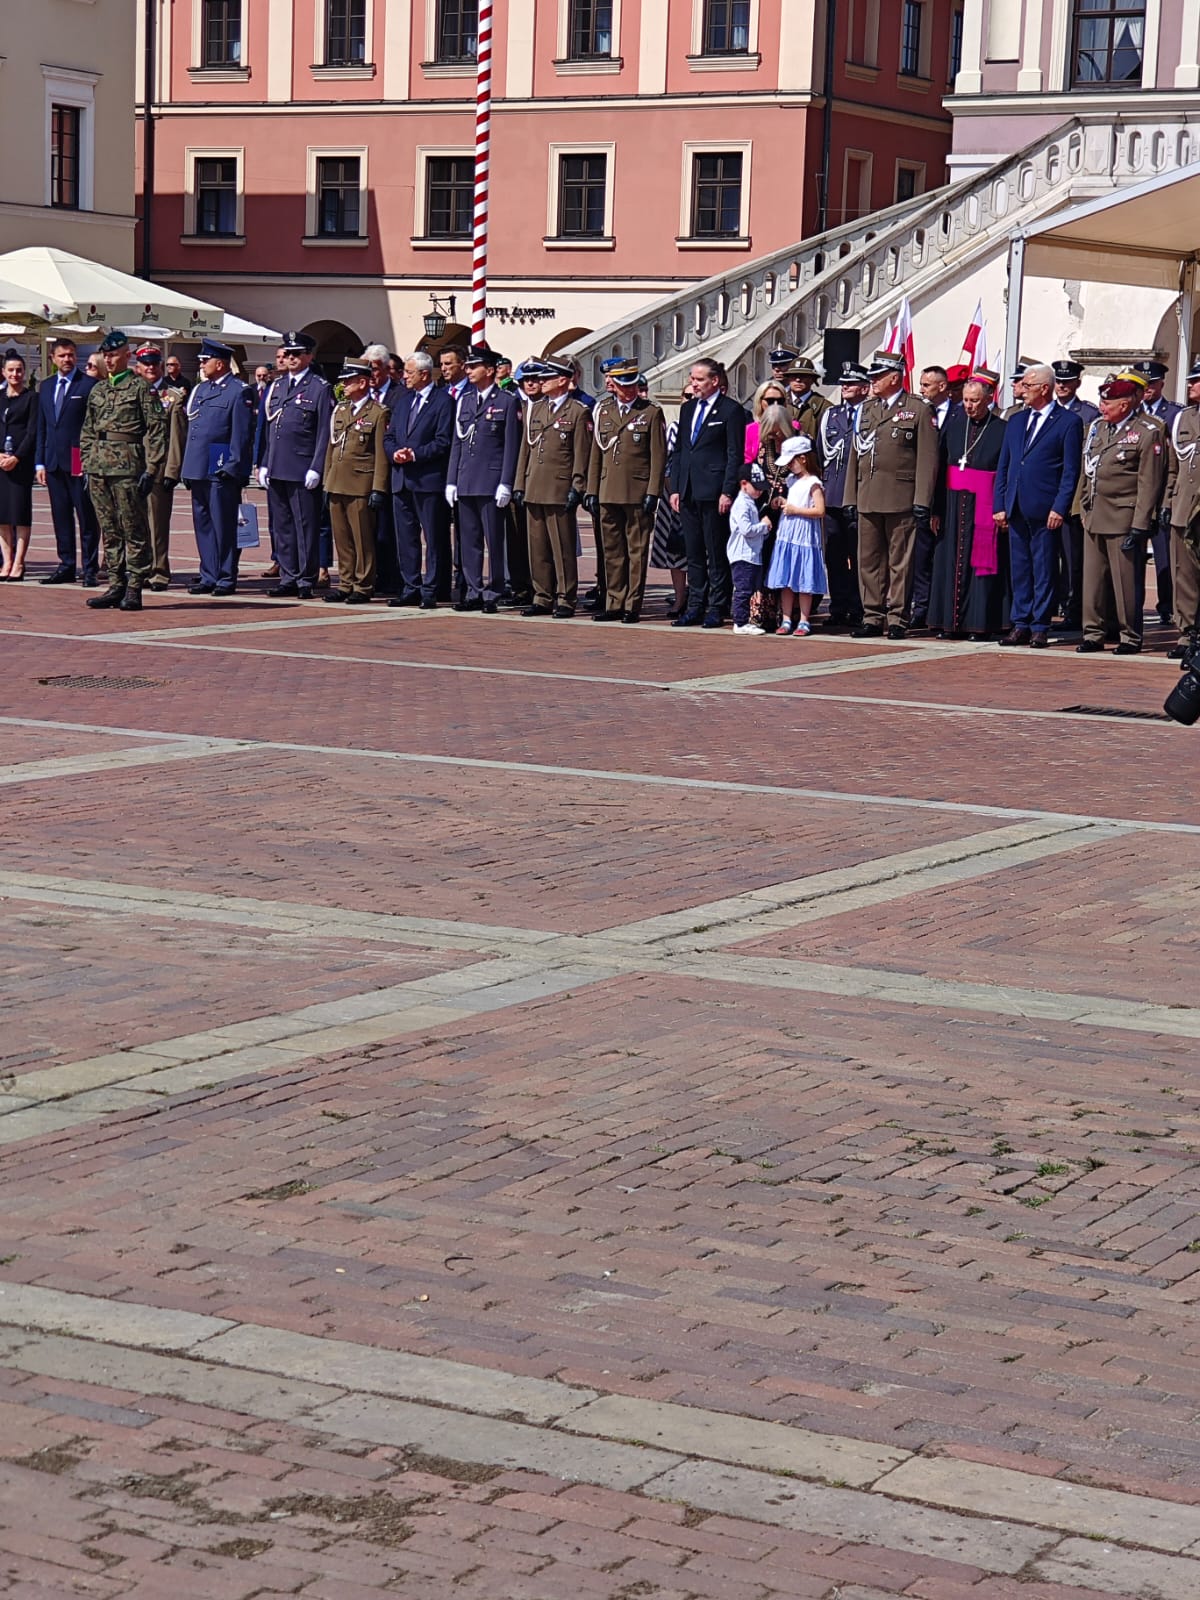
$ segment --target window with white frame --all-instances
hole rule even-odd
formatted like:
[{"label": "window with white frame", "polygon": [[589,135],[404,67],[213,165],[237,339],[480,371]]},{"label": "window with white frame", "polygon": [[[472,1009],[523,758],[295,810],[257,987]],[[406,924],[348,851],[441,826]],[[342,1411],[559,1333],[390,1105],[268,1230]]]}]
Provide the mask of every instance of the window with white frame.
[{"label": "window with white frame", "polygon": [[569,0],[567,51],[569,60],[584,60],[610,57],[613,52],[613,0]]},{"label": "window with white frame", "polygon": [[50,155],[51,165],[51,190],[50,203],[53,208],[76,210],[80,208],[80,173],[83,111],[80,106],[52,103]]},{"label": "window with white frame", "polygon": [[238,162],[235,156],[206,156],[195,158],[194,180],[195,198],[195,234],[222,237],[232,237],[238,234]]},{"label": "window with white frame", "polygon": [[901,18],[900,73],[906,76],[922,76],[923,31],[925,7],[921,0],[903,0]]},{"label": "window with white frame", "polygon": [[685,142],[683,149],[680,234],[677,242],[685,246],[737,240],[744,247],[749,235],[750,141]]},{"label": "window with white frame", "polygon": [[702,50],[704,55],[726,55],[747,53],[750,48],[750,0],[705,0],[704,9]]},{"label": "window with white frame", "polygon": [[605,236],[608,158],[604,152],[559,154],[558,237],[563,238],[601,238]]},{"label": "window with white frame", "polygon": [[425,165],[425,237],[461,240],[472,238],[474,206],[474,158],[468,155],[449,155],[445,156],[430,156]]},{"label": "window with white frame", "polygon": [[367,0],[324,0],[324,44],[322,64],[331,67],[350,67],[364,65],[367,61]]},{"label": "window with white frame", "polygon": [[925,184],[925,164],[908,161],[898,160],[895,168],[894,201],[898,203],[914,198],[924,192]]},{"label": "window with white frame", "polygon": [[367,152],[365,146],[337,149],[308,149],[306,240],[310,242],[348,243],[365,240],[367,233]]},{"label": "window with white frame", "polygon": [[474,62],[477,56],[478,40],[478,0],[436,0],[436,63],[452,65]]},{"label": "window with white frame", "polygon": [[92,210],[94,202],[94,96],[99,74],[75,69],[43,67],[45,94],[44,146],[45,152],[45,204],[55,209]]},{"label": "window with white frame", "polygon": [[242,63],[242,0],[200,0],[201,14],[199,65],[204,68],[226,69],[241,67]]}]

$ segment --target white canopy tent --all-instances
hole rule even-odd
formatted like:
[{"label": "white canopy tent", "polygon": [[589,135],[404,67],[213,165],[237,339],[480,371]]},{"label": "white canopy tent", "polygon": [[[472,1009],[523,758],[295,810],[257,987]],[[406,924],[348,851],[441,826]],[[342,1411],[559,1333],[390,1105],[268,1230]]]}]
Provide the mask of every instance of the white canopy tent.
[{"label": "white canopy tent", "polygon": [[[6,326],[22,332],[28,322],[39,323],[50,322],[74,313],[74,304],[39,289],[33,289],[22,283],[10,280],[0,273],[0,317],[6,320]],[[22,318],[18,325],[6,319]]]},{"label": "white canopy tent", "polygon": [[[81,324],[101,324],[110,328],[153,323],[180,334],[220,334],[226,314],[220,307],[56,248],[33,246],[0,254],[0,278],[40,302],[57,308],[43,320],[60,322],[70,318]],[[11,315],[15,311],[0,292],[0,314]]]},{"label": "white canopy tent", "polygon": [[1200,252],[1200,164],[1194,164],[1071,207],[1013,235],[1009,246],[1008,305],[1003,377],[1006,383],[1019,357],[1024,280],[1028,276],[1069,279],[1170,290],[1180,293],[1179,336],[1175,367],[1178,398],[1185,399],[1185,376],[1189,366],[1198,256]]}]

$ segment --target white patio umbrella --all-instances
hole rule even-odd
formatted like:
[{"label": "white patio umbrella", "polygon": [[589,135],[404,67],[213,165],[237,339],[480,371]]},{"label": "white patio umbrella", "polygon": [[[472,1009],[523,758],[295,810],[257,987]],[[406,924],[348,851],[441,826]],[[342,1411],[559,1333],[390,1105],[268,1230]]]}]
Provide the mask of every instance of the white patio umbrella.
[{"label": "white patio umbrella", "polygon": [[73,302],[55,296],[48,287],[32,289],[24,283],[10,280],[0,273],[0,317],[7,319],[22,319],[22,328],[27,321],[40,322],[51,322],[74,313]]},{"label": "white patio umbrella", "polygon": [[[57,248],[37,246],[20,249],[0,254],[0,282],[6,279],[39,302],[58,302],[58,312],[46,320],[61,320],[69,314],[81,323],[114,326],[157,324],[175,332],[220,333],[226,316],[221,308],[183,293],[122,272]],[[11,309],[0,292],[0,313],[9,314]]]}]

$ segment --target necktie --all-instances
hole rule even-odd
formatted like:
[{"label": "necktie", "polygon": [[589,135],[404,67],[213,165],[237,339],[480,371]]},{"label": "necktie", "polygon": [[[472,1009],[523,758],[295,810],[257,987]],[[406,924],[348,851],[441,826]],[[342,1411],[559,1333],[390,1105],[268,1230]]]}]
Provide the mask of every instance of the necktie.
[{"label": "necktie", "polygon": [[697,440],[702,427],[707,407],[707,401],[700,401],[697,405],[689,441],[694,445]]},{"label": "necktie", "polygon": [[57,383],[54,406],[55,419],[60,417],[65,398],[67,388],[70,380],[60,376]]}]

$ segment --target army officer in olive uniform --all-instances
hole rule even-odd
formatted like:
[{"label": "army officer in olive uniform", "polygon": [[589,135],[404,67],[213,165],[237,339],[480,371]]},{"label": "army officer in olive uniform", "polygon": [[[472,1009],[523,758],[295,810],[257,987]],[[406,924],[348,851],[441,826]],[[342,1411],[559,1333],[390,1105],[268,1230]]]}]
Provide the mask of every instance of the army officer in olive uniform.
[{"label": "army officer in olive uniform", "polygon": [[569,363],[551,359],[524,363],[524,377],[541,379],[541,396],[523,408],[521,445],[517,465],[513,501],[526,507],[529,561],[533,590],[532,602],[520,613],[526,617],[552,616],[560,618],[574,616],[577,598],[577,569],[575,512],[586,491],[592,439],[591,409],[568,393],[574,370]]},{"label": "army officer in olive uniform", "polygon": [[1165,507],[1170,512],[1174,619],[1180,630],[1180,641],[1167,655],[1172,659],[1182,659],[1189,646],[1200,640],[1200,357],[1194,357],[1187,378],[1187,403],[1172,419],[1169,430],[1171,442],[1169,476]]},{"label": "army officer in olive uniform", "polygon": [[114,329],[98,348],[108,370],[108,377],[91,389],[80,437],[81,462],[104,541],[108,589],[86,602],[92,608],[141,609],[142,590],[151,573],[151,545],[146,503],[167,452],[167,426],[164,411],[145,380],[129,369],[130,351],[127,335]]},{"label": "army officer in olive uniform", "polygon": [[1083,640],[1076,648],[1081,654],[1103,651],[1106,628],[1106,579],[1111,578],[1121,635],[1116,654],[1138,654],[1142,647],[1142,616],[1135,563],[1143,561],[1146,539],[1164,492],[1167,471],[1166,436],[1160,423],[1137,411],[1143,388],[1132,378],[1118,377],[1100,389],[1100,419],[1092,423],[1085,440],[1083,466],[1085,480],[1082,503],[1084,528]]},{"label": "army officer in olive uniform", "polygon": [[339,587],[325,595],[327,603],[368,604],[374,593],[376,570],[376,518],[386,504],[390,481],[390,466],[384,440],[391,413],[372,396],[370,363],[347,361],[337,380],[342,384],[344,398],[333,410],[323,474],[338,565]]},{"label": "army officer in olive uniform", "polygon": [[599,524],[605,576],[605,609],[594,613],[594,620],[636,623],[640,616],[656,509],[663,492],[667,458],[665,420],[660,408],[639,394],[639,373],[636,361],[625,359],[607,372],[612,391],[598,402],[593,415],[594,433],[589,467],[587,507]]},{"label": "army officer in olive uniform", "polygon": [[881,637],[886,629],[889,639],[904,639],[908,627],[917,523],[929,515],[938,468],[938,437],[933,415],[923,401],[904,390],[904,357],[877,351],[866,371],[872,394],[862,405],[850,457],[844,494],[845,504],[857,508],[859,537],[859,578],[864,614],[863,623],[851,633],[856,638]]}]

